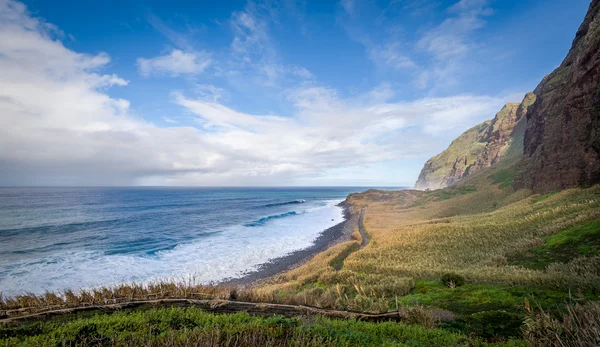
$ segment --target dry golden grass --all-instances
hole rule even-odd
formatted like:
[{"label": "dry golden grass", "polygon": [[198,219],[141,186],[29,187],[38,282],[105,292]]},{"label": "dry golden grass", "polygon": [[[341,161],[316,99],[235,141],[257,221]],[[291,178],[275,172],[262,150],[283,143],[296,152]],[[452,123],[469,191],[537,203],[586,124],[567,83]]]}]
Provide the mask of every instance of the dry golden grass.
[{"label": "dry golden grass", "polygon": [[[256,288],[266,297],[275,296],[281,301],[299,297],[307,304],[326,307],[341,307],[353,309],[384,310],[393,306],[393,298],[408,294],[417,280],[439,280],[444,273],[453,272],[465,277],[467,283],[497,285],[518,285],[568,290],[600,291],[600,257],[590,257],[565,263],[550,264],[546,270],[535,270],[507,264],[507,259],[543,243],[542,237],[553,234],[573,226],[600,218],[600,186],[583,189],[566,190],[542,199],[526,190],[514,191],[512,187],[501,189],[501,185],[492,183],[493,170],[480,174],[450,189],[431,192],[403,191],[392,192],[372,191],[352,195],[347,199],[355,212],[367,206],[364,224],[372,242],[366,247],[347,256],[342,271],[335,271],[328,261],[344,250],[344,244],[316,257],[306,264]],[[495,171],[505,170],[507,166],[498,166]]]},{"label": "dry golden grass", "polygon": [[524,338],[533,346],[573,346],[575,347],[600,346],[600,303],[594,302],[583,305],[576,304],[567,306],[566,310],[561,318],[544,311],[537,312],[526,320],[524,330]]},{"label": "dry golden grass", "polygon": [[[360,200],[355,202],[368,206],[364,225],[373,238],[373,244],[362,251],[352,255],[345,261],[345,269],[353,272],[390,275],[418,279],[438,279],[444,272],[456,272],[472,283],[541,285],[559,288],[578,286],[588,289],[600,287],[600,278],[593,268],[586,272],[577,263],[552,266],[546,271],[539,271],[506,265],[506,258],[512,254],[522,252],[542,242],[541,237],[553,234],[572,226],[600,218],[600,187],[567,190],[540,202],[530,197],[489,212],[439,218],[435,216],[448,216],[448,210],[454,210],[467,196],[431,204],[424,209],[418,207],[400,211],[390,204]],[[478,197],[477,193],[468,198],[471,205]],[[587,262],[596,262],[596,258],[589,258]]]},{"label": "dry golden grass", "polygon": [[236,294],[235,288],[220,286],[211,286],[195,285],[192,279],[185,281],[167,281],[144,284],[136,283],[123,284],[116,286],[95,288],[88,290],[75,291],[68,290],[62,293],[52,293],[48,292],[43,295],[27,294],[7,298],[0,296],[0,311],[9,316],[21,315],[62,308],[113,304],[127,302],[168,298],[221,299],[229,299]]}]

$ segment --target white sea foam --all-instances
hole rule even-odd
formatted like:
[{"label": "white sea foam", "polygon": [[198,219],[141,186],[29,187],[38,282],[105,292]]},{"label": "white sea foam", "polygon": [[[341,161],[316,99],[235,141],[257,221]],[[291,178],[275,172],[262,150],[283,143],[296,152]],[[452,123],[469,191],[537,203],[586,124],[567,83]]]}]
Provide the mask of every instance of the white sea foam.
[{"label": "white sea foam", "polygon": [[227,278],[238,277],[273,259],[311,246],[320,233],[343,220],[342,209],[335,205],[342,200],[330,200],[323,206],[302,208],[295,208],[298,214],[283,218],[271,220],[263,225],[251,227],[241,225],[227,228],[206,238],[179,245],[172,249],[158,252],[151,256],[125,255],[106,255],[101,252],[83,251],[65,251],[33,261],[28,260],[12,265],[0,280],[0,291],[5,295],[16,295],[25,290],[39,294],[45,291],[59,291],[65,289],[80,289],[131,282],[149,282],[162,279],[171,279],[180,280],[194,277],[198,283],[216,282]]}]

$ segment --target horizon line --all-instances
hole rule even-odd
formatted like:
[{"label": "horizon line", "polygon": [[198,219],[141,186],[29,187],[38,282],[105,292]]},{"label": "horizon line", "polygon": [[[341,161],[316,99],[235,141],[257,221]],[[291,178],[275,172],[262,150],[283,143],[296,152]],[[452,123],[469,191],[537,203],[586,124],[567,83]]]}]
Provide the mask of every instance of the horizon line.
[{"label": "horizon line", "polygon": [[134,185],[124,186],[100,185],[88,186],[84,185],[80,186],[42,186],[44,185],[37,186],[33,185],[29,186],[0,186],[0,189],[13,188],[411,188],[410,186],[394,185],[330,185],[308,186],[287,186],[283,185],[265,186],[203,186],[158,186]]}]

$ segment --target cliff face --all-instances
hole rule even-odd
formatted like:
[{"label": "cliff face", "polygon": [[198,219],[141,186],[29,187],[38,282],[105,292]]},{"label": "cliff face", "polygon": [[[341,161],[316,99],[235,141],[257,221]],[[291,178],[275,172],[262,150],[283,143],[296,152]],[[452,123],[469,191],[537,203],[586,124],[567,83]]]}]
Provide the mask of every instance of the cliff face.
[{"label": "cliff face", "polygon": [[488,138],[486,146],[484,150],[469,168],[469,174],[472,174],[495,164],[503,157],[510,152],[517,151],[522,151],[523,137],[525,126],[525,117],[528,107],[532,105],[536,98],[534,93],[528,93],[520,104],[516,103],[507,104],[496,116],[492,121],[488,130],[487,138]]},{"label": "cliff face", "polygon": [[483,151],[487,140],[485,137],[491,122],[487,121],[468,130],[455,139],[446,150],[428,160],[423,168],[415,185],[415,189],[438,189],[450,185],[464,176],[467,169]]},{"label": "cliff face", "polygon": [[419,176],[418,180],[415,185],[415,189],[440,189],[452,184],[462,178],[495,164],[508,153],[522,150],[523,138],[525,123],[525,115],[529,106],[535,101],[534,93],[528,93],[522,103],[510,103],[505,105],[492,120],[482,123],[468,130],[457,138],[445,151],[427,161]]},{"label": "cliff face", "polygon": [[584,186],[600,182],[600,4],[600,0],[593,0],[583,23],[577,32],[570,51],[561,65],[553,72],[544,78],[535,91],[537,100],[526,114],[527,121],[524,139],[524,154],[520,170],[515,179],[515,188],[529,188],[539,193],[576,186]]}]

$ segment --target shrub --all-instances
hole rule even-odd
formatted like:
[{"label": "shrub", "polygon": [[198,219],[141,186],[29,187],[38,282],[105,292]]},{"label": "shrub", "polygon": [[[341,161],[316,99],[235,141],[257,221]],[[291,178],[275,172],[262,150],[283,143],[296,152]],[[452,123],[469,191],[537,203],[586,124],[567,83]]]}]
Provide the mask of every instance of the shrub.
[{"label": "shrub", "polygon": [[465,281],[463,277],[455,273],[447,273],[443,275],[442,274],[441,280],[444,285],[450,288],[452,288],[464,285]]},{"label": "shrub", "polygon": [[415,324],[420,325],[426,328],[435,328],[435,320],[432,312],[421,305],[417,305],[415,306],[410,306],[403,308],[404,317],[404,321],[408,324]]},{"label": "shrub", "polygon": [[471,331],[478,336],[486,338],[503,337],[520,337],[524,316],[499,310],[494,310],[490,311],[487,311],[475,313],[465,318],[471,327]]},{"label": "shrub", "polygon": [[568,305],[565,313],[562,318],[557,318],[553,314],[543,311],[538,312],[526,320],[523,334],[525,338],[533,346],[600,346],[600,303],[595,302],[584,305]]}]

